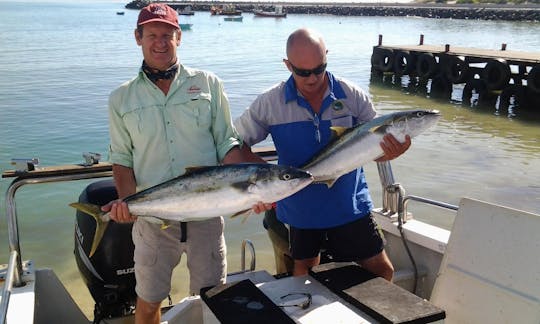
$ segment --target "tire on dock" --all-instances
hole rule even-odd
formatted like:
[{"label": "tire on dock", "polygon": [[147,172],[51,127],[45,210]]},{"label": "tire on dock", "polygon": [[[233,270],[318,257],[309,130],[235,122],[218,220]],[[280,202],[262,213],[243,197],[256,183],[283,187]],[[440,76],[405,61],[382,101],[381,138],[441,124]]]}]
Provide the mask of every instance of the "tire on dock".
[{"label": "tire on dock", "polygon": [[465,83],[468,78],[469,80],[470,72],[469,65],[465,57],[461,56],[447,56],[447,64],[445,65],[444,72],[448,80],[455,84]]},{"label": "tire on dock", "polygon": [[438,64],[436,60],[434,55],[430,53],[423,53],[418,56],[416,63],[416,71],[419,78],[424,79],[429,79],[433,77],[437,73],[438,69]]},{"label": "tire on dock", "polygon": [[442,74],[438,74],[431,80],[430,91],[429,95],[433,98],[442,99],[451,99],[452,92],[453,90],[453,86],[452,81],[448,80],[446,76]]},{"label": "tire on dock", "polygon": [[474,105],[474,103],[470,101],[475,93],[478,95],[477,102],[478,104],[482,104],[485,100],[488,95],[487,87],[485,81],[481,79],[469,79],[466,83],[463,89],[462,96],[462,104],[465,104],[469,106]]},{"label": "tire on dock", "polygon": [[518,107],[526,107],[525,90],[524,86],[511,84],[503,89],[499,97],[499,104],[498,111],[504,110],[508,110],[509,106]]},{"label": "tire on dock", "polygon": [[489,61],[486,65],[482,71],[482,78],[485,82],[488,90],[500,90],[507,86],[509,82],[511,76],[511,72],[510,67],[504,59],[495,59]]},{"label": "tire on dock", "polygon": [[536,65],[528,72],[527,81],[527,88],[534,93],[539,94],[540,94],[540,65]]},{"label": "tire on dock", "polygon": [[403,50],[399,50],[395,52],[394,59],[394,73],[397,75],[408,75],[415,70],[415,58],[413,54],[408,51]]},{"label": "tire on dock", "polygon": [[394,54],[393,50],[385,48],[374,48],[371,59],[371,63],[373,67],[377,70],[385,72],[389,72],[393,71],[394,65]]}]

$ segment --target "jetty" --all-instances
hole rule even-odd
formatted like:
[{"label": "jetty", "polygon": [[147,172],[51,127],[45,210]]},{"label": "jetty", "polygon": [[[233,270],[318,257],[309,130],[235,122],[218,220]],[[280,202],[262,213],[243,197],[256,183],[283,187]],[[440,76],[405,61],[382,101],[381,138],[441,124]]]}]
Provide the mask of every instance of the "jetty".
[{"label": "jetty", "polygon": [[[275,11],[276,6],[281,6],[283,11],[289,14],[324,14],[340,16],[410,16],[432,18],[466,19],[489,20],[524,21],[540,21],[540,4],[536,3],[504,4],[495,4],[473,3],[468,4],[424,3],[402,3],[382,2],[362,3],[338,2],[302,2],[272,1],[267,3],[258,1],[232,1],[227,3],[242,12],[253,12],[257,10],[270,11]],[[221,1],[161,1],[135,0],[124,6],[129,9],[139,9],[151,2],[163,2],[177,10],[189,6],[195,11],[203,11],[210,12],[211,8],[226,3]]]},{"label": "jetty", "polygon": [[440,45],[424,45],[424,36],[420,35],[419,44],[393,46],[383,45],[382,40],[383,35],[379,35],[378,45],[374,46],[371,58],[371,80],[414,88],[419,92],[423,91],[431,98],[449,100],[456,96],[455,91],[462,91],[460,96],[462,104],[473,106],[494,106],[500,112],[507,111],[511,114],[519,110],[537,110],[540,105],[540,52],[524,52],[507,50],[506,44],[501,44],[501,48],[497,50],[457,47],[448,44]]}]

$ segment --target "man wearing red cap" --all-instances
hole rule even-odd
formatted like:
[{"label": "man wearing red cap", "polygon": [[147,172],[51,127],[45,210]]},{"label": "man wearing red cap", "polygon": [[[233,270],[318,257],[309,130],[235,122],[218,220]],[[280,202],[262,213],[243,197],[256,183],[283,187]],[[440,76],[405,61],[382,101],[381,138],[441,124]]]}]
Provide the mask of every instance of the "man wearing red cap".
[{"label": "man wearing red cap", "polygon": [[[182,39],[176,11],[164,4],[151,4],[140,11],[134,37],[141,48],[144,59],[139,74],[111,93],[109,100],[110,140],[110,159],[113,164],[113,176],[120,199],[136,192],[181,175],[185,172],[186,167],[214,165],[221,163],[262,162],[260,158],[247,150],[240,150],[241,141],[232,124],[228,100],[224,92],[222,82],[212,73],[188,68],[178,62],[176,51]],[[188,254],[187,266],[190,272],[190,292],[197,295],[201,288],[225,282],[226,270],[225,247],[222,217],[204,221],[177,223],[163,230],[159,224],[154,224],[142,219],[137,220],[130,214],[126,204],[117,199],[102,209],[111,211],[111,218],[117,222],[134,222],[133,233],[137,302],[135,314],[136,323],[160,323],[160,305],[170,292],[173,268],[179,263],[182,252]],[[256,213],[272,206],[260,203],[252,208]]]}]

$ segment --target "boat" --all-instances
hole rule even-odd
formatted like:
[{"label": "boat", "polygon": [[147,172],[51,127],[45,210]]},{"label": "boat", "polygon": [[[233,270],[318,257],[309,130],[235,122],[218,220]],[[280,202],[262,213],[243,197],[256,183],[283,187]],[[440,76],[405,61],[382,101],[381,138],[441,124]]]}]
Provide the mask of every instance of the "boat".
[{"label": "boat", "polygon": [[[373,209],[373,215],[385,236],[387,252],[395,268],[394,281],[390,283],[369,273],[353,263],[326,262],[312,269],[307,276],[294,277],[287,273],[274,274],[268,269],[257,269],[255,247],[249,240],[243,240],[241,247],[241,270],[227,275],[227,284],[202,289],[200,295],[186,297],[163,309],[162,322],[171,324],[180,323],[200,324],[217,323],[459,323],[540,323],[540,268],[538,262],[540,215],[466,197],[462,198],[457,206],[423,197],[406,194],[405,185],[395,181],[390,162],[376,162],[383,191],[380,207]],[[99,161],[99,154],[87,153],[83,164],[43,167],[35,167],[37,159],[13,159],[15,169],[4,171],[1,177],[13,179],[5,195],[6,218],[10,254],[7,264],[0,267],[1,282],[0,323],[90,323],[58,278],[53,269],[42,268],[21,256],[15,195],[18,189],[26,185],[97,179],[81,192],[80,200],[105,202],[115,198],[111,164]],[[77,215],[75,234],[75,258],[87,285],[96,301],[95,323],[133,323],[132,286],[110,280],[100,272],[103,268],[119,278],[133,276],[129,246],[104,249],[88,259],[88,243],[84,240],[93,230],[82,223],[92,218]],[[409,205],[413,203],[433,208],[434,214],[442,208],[456,214],[451,231],[415,219]],[[268,161],[276,161],[274,148],[257,149],[258,154]],[[128,227],[121,229],[111,235],[131,235]],[[106,255],[101,261],[97,258],[108,251],[121,251],[121,255]],[[246,268],[246,249],[252,258]],[[113,266],[107,260],[119,263]]]},{"label": "boat", "polygon": [[123,11],[117,11],[116,14],[119,15],[123,15],[126,13]]},{"label": "boat", "polygon": [[210,11],[211,15],[218,15],[237,16],[242,14],[242,12],[241,11],[236,9],[235,5],[231,5],[215,6],[214,5],[210,7]]},{"label": "boat", "polygon": [[194,15],[195,12],[192,10],[191,6],[187,6],[182,9],[178,9],[176,10],[178,15]]},{"label": "boat", "polygon": [[243,20],[243,16],[231,16],[229,17],[224,17],[224,21],[229,21],[242,22]]},{"label": "boat", "polygon": [[283,6],[279,5],[276,5],[274,11],[265,11],[261,9],[259,9],[253,10],[254,15],[257,17],[270,17],[281,18],[285,18],[287,14],[283,11]]},{"label": "boat", "polygon": [[192,30],[191,29],[193,25],[192,23],[179,23],[179,25],[182,31],[188,30]]}]

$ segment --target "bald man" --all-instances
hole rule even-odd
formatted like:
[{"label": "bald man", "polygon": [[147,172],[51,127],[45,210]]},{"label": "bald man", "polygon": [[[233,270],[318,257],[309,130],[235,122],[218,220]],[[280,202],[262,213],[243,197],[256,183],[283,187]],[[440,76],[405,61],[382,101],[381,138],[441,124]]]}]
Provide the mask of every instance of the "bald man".
[{"label": "bald man", "polygon": [[[245,144],[252,146],[271,135],[279,157],[279,164],[301,167],[314,155],[328,144],[331,139],[331,126],[350,127],[372,120],[376,116],[376,112],[367,93],[347,80],[338,77],[327,71],[327,49],[322,36],[313,30],[302,28],[293,32],[287,40],[285,65],[291,73],[290,77],[261,94],[234,123]],[[276,220],[272,211],[267,212],[266,219],[270,236],[276,250],[283,245],[284,235],[274,235],[283,231],[283,224],[288,224],[290,253],[294,262],[293,275],[306,275],[310,268],[320,263],[320,252],[324,241],[335,261],[354,261],[366,269],[390,281],[393,276],[393,267],[384,250],[383,240],[371,215],[373,206],[363,169],[359,168],[339,178],[330,189],[324,184],[312,184],[296,194],[278,202],[275,212]],[[386,154],[376,161],[392,160],[402,154],[409,148],[411,141],[407,136],[405,143],[400,143],[391,135],[387,135],[380,144]]]}]

